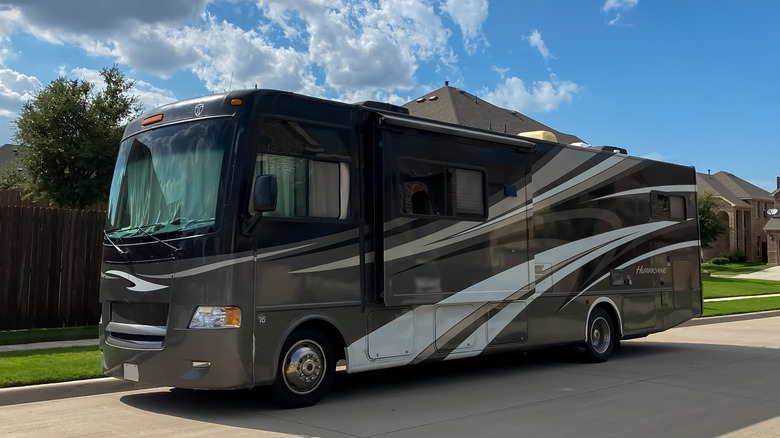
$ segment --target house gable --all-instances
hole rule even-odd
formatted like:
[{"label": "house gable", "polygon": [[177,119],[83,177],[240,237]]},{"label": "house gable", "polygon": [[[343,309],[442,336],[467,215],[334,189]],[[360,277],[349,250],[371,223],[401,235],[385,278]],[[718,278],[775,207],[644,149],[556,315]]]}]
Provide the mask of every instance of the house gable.
[{"label": "house gable", "polygon": [[450,123],[458,124],[475,128],[515,134],[542,130],[551,132],[556,135],[558,142],[568,144],[584,142],[576,136],[558,131],[516,111],[500,108],[465,91],[446,85],[402,106],[414,116]]}]

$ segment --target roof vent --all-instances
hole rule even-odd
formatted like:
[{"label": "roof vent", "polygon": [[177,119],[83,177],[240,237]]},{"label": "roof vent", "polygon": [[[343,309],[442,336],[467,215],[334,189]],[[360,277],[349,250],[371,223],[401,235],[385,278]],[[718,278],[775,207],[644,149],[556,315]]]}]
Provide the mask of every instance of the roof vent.
[{"label": "roof vent", "polygon": [[438,99],[438,96],[434,95],[428,98],[429,101],[434,101]]},{"label": "roof vent", "polygon": [[419,103],[425,102],[426,99],[423,97],[419,98],[415,101]]},{"label": "roof vent", "polygon": [[624,148],[617,147],[613,146],[593,146],[593,149],[619,154],[622,154],[627,155],[627,150]]}]

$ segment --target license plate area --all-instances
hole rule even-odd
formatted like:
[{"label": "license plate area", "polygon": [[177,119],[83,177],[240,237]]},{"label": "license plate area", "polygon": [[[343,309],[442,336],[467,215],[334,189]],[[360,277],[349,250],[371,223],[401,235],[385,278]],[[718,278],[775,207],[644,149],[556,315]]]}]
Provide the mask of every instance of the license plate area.
[{"label": "license plate area", "polygon": [[130,381],[137,382],[139,381],[139,372],[137,364],[123,363],[123,378]]}]

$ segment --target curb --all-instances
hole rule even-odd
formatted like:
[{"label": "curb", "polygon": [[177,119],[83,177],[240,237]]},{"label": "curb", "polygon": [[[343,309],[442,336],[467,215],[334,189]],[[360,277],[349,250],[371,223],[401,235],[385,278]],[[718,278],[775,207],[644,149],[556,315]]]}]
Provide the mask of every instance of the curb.
[{"label": "curb", "polygon": [[34,385],[0,389],[0,406],[12,405],[85,396],[104,394],[149,388],[154,387],[110,377],[94,379]]}]

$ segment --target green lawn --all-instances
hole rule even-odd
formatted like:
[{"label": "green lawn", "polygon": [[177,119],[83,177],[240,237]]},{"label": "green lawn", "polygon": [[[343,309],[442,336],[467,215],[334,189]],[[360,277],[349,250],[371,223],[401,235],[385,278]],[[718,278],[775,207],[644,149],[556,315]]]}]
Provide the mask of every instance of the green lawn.
[{"label": "green lawn", "polygon": [[780,309],[780,297],[770,297],[766,298],[756,298],[704,303],[703,317],[716,316],[763,311]]},{"label": "green lawn", "polygon": [[729,276],[752,273],[766,269],[775,265],[756,264],[748,263],[730,263],[723,265],[718,265],[707,263],[702,263],[702,270],[709,272],[711,274],[722,276]]},{"label": "green lawn", "polygon": [[739,296],[758,295],[780,293],[780,282],[767,280],[739,279],[724,277],[706,277],[702,279],[703,289],[703,294],[705,299],[712,298],[718,298]]},{"label": "green lawn", "polygon": [[61,341],[87,339],[98,339],[98,328],[95,324],[90,326],[55,328],[45,328],[21,330],[0,331],[0,345],[9,345],[53,341]]},{"label": "green lawn", "polygon": [[102,377],[100,353],[98,346],[89,346],[87,347],[76,347],[21,351],[7,352],[0,353],[0,388],[46,383],[78,380]]}]

